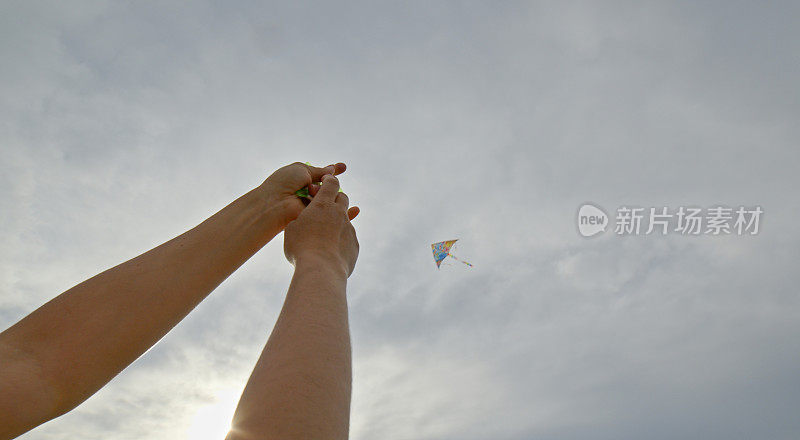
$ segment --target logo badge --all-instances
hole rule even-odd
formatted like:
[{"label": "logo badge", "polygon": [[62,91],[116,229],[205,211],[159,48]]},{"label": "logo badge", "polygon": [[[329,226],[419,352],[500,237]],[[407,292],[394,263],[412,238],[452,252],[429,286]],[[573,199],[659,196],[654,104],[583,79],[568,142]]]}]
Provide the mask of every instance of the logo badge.
[{"label": "logo badge", "polygon": [[601,208],[589,203],[585,203],[579,208],[577,216],[578,228],[579,233],[585,237],[590,237],[605,231],[609,222],[609,217]]}]

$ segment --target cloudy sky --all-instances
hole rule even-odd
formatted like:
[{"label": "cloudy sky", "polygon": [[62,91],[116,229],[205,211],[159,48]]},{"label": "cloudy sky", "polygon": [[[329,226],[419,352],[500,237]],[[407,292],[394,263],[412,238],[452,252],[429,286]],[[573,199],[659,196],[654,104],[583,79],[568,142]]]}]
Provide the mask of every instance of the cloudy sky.
[{"label": "cloudy sky", "polygon": [[[294,161],[349,164],[341,185],[363,212],[354,222],[362,248],[348,291],[354,356],[352,439],[794,439],[800,437],[800,300],[798,296],[800,127],[800,8],[794,2],[343,2],[111,2],[3,1],[0,9],[0,329],[4,329],[70,286],[182,233],[255,186],[277,168]],[[20,437],[26,440],[92,439],[222,439],[239,394],[276,318],[291,275],[279,236],[237,271],[173,331],[81,407]],[[761,206],[764,211],[758,235],[618,235],[610,231],[587,240],[577,233],[576,211],[589,200],[612,214],[618,207]],[[459,254],[475,268],[454,264],[435,270],[429,244],[459,237]]]}]

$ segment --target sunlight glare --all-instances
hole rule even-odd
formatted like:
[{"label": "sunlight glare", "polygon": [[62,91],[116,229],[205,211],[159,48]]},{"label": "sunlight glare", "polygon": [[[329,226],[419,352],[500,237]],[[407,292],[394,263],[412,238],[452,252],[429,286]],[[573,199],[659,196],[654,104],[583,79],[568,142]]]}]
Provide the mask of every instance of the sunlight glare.
[{"label": "sunlight glare", "polygon": [[200,407],[192,419],[192,422],[187,432],[186,440],[221,440],[225,438],[229,431],[232,418],[242,390],[235,388],[225,388],[216,393],[213,402]]}]

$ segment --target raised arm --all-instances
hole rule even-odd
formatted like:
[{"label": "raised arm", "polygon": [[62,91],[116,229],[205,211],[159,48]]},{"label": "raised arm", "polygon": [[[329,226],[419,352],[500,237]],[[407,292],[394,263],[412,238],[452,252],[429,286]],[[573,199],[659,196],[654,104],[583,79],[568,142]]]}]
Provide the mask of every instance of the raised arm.
[{"label": "raised arm", "polygon": [[273,439],[346,439],[348,435],[351,388],[351,357],[346,295],[346,281],[353,270],[358,253],[356,234],[350,222],[358,213],[358,208],[348,208],[348,197],[342,193],[337,193],[339,186],[336,177],[326,176],[319,192],[311,203],[285,230],[285,254],[295,266],[295,272],[280,315],[269,339],[250,377],[235,414],[228,440]]},{"label": "raised arm", "polygon": [[293,192],[320,180],[323,174],[344,171],[344,163],[322,169],[296,163],[277,170],[258,187],[239,198],[191,230],[139,256],[99,274],[64,292],[0,334],[0,439],[12,438],[70,410],[93,394],[161,338],[227,277],[299,215],[305,205]]}]

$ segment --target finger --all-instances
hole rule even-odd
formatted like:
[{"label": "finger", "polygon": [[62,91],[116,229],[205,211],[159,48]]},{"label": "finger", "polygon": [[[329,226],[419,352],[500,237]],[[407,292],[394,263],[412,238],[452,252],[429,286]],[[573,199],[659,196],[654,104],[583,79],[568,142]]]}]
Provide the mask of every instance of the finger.
[{"label": "finger", "polygon": [[322,202],[329,202],[334,203],[336,199],[338,193],[339,187],[339,182],[337,178],[332,175],[328,174],[323,176],[322,184],[319,190],[313,200],[315,202],[319,201]]},{"label": "finger", "polygon": [[348,218],[351,222],[360,212],[360,209],[357,207],[352,207],[347,210]]},{"label": "finger", "polygon": [[347,167],[346,168],[346,164],[339,162],[341,163],[337,163],[334,165],[334,175],[339,175],[345,172]]},{"label": "finger", "polygon": [[304,164],[308,171],[312,182],[320,182],[323,176],[327,174],[334,174],[336,170],[336,165],[330,165],[323,168],[320,168]]},{"label": "finger", "polygon": [[320,186],[319,184],[312,183],[312,184],[308,186],[309,194],[312,198],[319,192]]},{"label": "finger", "polygon": [[339,205],[343,206],[346,210],[349,205],[349,197],[343,192],[338,192],[338,194],[336,197],[335,202]]}]

